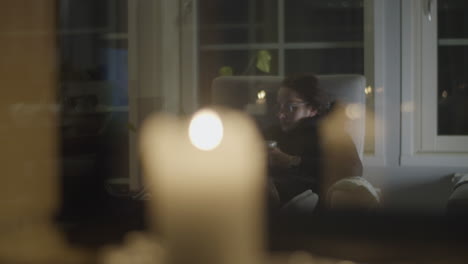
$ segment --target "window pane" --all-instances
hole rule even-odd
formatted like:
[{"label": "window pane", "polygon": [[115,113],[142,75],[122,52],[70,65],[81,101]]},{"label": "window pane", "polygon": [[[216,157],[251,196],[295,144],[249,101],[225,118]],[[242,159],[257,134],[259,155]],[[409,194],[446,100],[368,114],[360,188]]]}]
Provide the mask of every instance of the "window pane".
[{"label": "window pane", "polygon": [[200,89],[200,100],[203,105],[211,102],[211,84],[214,78],[221,75],[278,75],[277,59],[278,55],[277,51],[271,50],[268,51],[271,57],[269,61],[270,69],[269,73],[257,67],[257,63],[261,54],[262,50],[240,50],[236,51],[200,51],[200,58],[200,81],[199,85]]},{"label": "window pane", "polygon": [[468,38],[468,19],[467,14],[468,6],[468,2],[464,0],[438,0],[438,30],[439,38],[443,39],[448,38]]},{"label": "window pane", "polygon": [[444,0],[439,0],[438,23],[438,39],[439,37],[438,57],[438,135],[468,135],[468,77],[466,73],[468,68],[468,2],[464,1]]},{"label": "window pane", "polygon": [[468,46],[446,47],[438,47],[439,68],[438,77],[438,99],[439,103],[438,122],[438,135],[468,135],[468,77],[466,73],[468,66]]},{"label": "window pane", "polygon": [[346,41],[363,41],[363,0],[348,0],[344,1],[328,0],[290,0],[285,2],[285,42],[303,42]]},{"label": "window pane", "polygon": [[214,44],[223,44],[256,43],[277,42],[278,35],[277,30],[277,0],[245,0],[229,1],[207,0],[198,1],[198,13],[201,45]]},{"label": "window pane", "polygon": [[[252,65],[252,54],[253,50],[268,49],[275,50],[271,64],[272,71],[268,74],[282,76],[300,72],[314,72],[318,74],[332,74],[349,73],[364,74],[364,0],[347,0],[343,1],[329,0],[290,0],[281,2],[260,0],[252,1],[243,0],[239,1],[229,1],[199,0],[198,5],[198,21],[200,52],[198,63],[199,68],[198,77],[199,102],[203,105],[211,103],[211,83],[214,78],[220,75],[219,71],[223,67],[230,67],[233,75],[261,75],[266,73],[256,70]],[[366,146],[366,151],[372,154],[374,149],[372,121],[366,128],[368,139]],[[373,112],[373,94],[369,92],[366,105],[368,111]],[[283,27],[280,35],[278,25]]]},{"label": "window pane", "polygon": [[298,50],[286,50],[286,74],[301,72],[313,72],[317,74],[333,74],[347,73],[364,74],[363,56],[363,48],[341,48],[337,49],[333,48],[334,49],[320,49]]},{"label": "window pane", "polygon": [[128,108],[128,73],[127,30],[127,1],[63,0],[59,2],[59,42],[61,70],[60,75],[60,86],[61,122],[60,127],[61,141],[63,196],[64,200],[62,214],[66,219],[84,215],[94,210],[102,210],[105,199],[110,193],[105,192],[111,180],[119,179],[124,183],[128,177],[129,143]]}]

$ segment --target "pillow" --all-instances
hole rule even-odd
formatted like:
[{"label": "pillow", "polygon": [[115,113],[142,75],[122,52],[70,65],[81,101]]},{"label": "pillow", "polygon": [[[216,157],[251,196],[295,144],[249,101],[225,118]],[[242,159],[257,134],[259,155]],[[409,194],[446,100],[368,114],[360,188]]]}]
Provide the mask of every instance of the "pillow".
[{"label": "pillow", "polygon": [[371,210],[379,207],[380,201],[380,190],[374,188],[365,178],[358,176],[353,177],[349,177],[338,181],[329,188],[326,199],[327,207],[331,209],[342,209],[346,210],[353,209],[358,209]]},{"label": "pillow", "polygon": [[468,174],[456,173],[452,180],[453,186],[453,190],[448,200],[447,207],[447,211],[450,213],[464,213],[468,214]]},{"label": "pillow", "polygon": [[281,208],[282,212],[291,213],[312,213],[318,204],[319,199],[318,195],[311,190],[307,190],[302,193],[296,196],[287,203]]}]

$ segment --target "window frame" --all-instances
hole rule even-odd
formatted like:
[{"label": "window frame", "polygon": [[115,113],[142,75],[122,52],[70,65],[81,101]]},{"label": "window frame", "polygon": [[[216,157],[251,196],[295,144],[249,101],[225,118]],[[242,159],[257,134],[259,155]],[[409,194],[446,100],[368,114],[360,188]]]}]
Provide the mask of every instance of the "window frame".
[{"label": "window frame", "polygon": [[181,97],[182,93],[181,84],[184,79],[182,78],[181,51],[182,42],[180,32],[181,26],[179,1],[164,0],[162,1],[128,1],[128,11],[129,81],[129,122],[135,129],[134,133],[130,133],[129,152],[130,165],[129,184],[130,191],[139,191],[144,185],[138,152],[138,135],[139,129],[147,116],[156,112],[163,112],[177,115],[181,113],[183,102]]},{"label": "window frame", "polygon": [[[373,116],[373,120],[374,134],[372,139],[374,142],[374,152],[370,153],[364,152],[363,161],[364,166],[386,166],[385,135],[385,125],[384,121],[385,113],[385,96],[386,92],[384,88],[385,84],[385,47],[384,43],[385,21],[385,13],[384,0],[364,0],[364,24],[365,28],[364,35],[364,75],[366,76],[367,86],[373,88],[374,109]],[[371,119],[366,116],[366,123]],[[366,115],[370,114],[366,110]]]},{"label": "window frame", "polygon": [[[128,118],[129,126],[137,127],[138,123],[138,48],[138,25],[137,21],[138,13],[137,1],[128,1],[128,30],[127,34],[128,38],[128,89],[129,105]],[[129,190],[136,191],[142,187],[140,173],[140,169],[138,159],[138,139],[136,131],[130,130],[129,137]]]},{"label": "window frame", "polygon": [[[402,96],[401,115],[402,119],[401,140],[401,165],[444,166],[466,166],[468,162],[468,136],[437,136],[437,107],[433,107],[437,104],[437,49],[438,45],[437,32],[437,0],[413,0],[415,1],[402,1],[402,65],[401,69],[402,79]],[[429,1],[431,1],[432,9],[428,9]],[[428,17],[428,12],[431,12],[431,21]]]}]

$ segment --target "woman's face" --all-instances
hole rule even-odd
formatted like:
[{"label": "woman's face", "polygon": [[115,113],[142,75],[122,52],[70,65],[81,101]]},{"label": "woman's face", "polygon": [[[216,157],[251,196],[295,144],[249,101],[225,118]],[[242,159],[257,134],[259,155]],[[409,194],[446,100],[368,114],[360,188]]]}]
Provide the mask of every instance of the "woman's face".
[{"label": "woman's face", "polygon": [[298,123],[298,121],[304,118],[316,116],[317,110],[311,106],[306,103],[295,91],[286,87],[281,87],[278,92],[277,98],[278,108],[277,116],[279,117],[280,125],[283,131],[288,131],[294,128]]}]

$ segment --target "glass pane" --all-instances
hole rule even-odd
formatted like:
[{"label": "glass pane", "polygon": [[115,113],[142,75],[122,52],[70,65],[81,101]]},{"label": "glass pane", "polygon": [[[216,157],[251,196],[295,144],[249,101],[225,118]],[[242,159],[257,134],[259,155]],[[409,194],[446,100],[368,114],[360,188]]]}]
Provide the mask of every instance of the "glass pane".
[{"label": "glass pane", "polygon": [[334,41],[363,41],[363,0],[348,0],[344,1],[328,0],[290,0],[285,2],[285,42],[319,42]]},{"label": "glass pane", "polygon": [[290,74],[300,72],[313,72],[317,74],[332,74],[349,73],[362,74],[364,73],[363,50],[362,48],[341,48],[337,49],[320,49],[298,50],[286,50],[285,63],[286,74]]},{"label": "glass pane", "polygon": [[200,41],[201,45],[214,44],[264,43],[269,42],[277,42],[278,35],[277,28],[277,0],[248,0],[228,1],[206,0],[200,0],[198,3],[198,10]]},{"label": "glass pane", "polygon": [[211,84],[214,78],[221,75],[278,75],[278,70],[277,61],[278,55],[277,51],[271,50],[268,51],[271,56],[270,65],[270,71],[266,72],[256,66],[259,59],[260,50],[241,50],[237,51],[204,51],[200,52],[200,78],[199,88],[200,92],[200,100],[203,105],[211,102]]},{"label": "glass pane", "polygon": [[448,39],[459,38],[468,38],[468,19],[467,14],[468,6],[468,2],[464,0],[438,0],[438,30],[439,38],[443,39],[450,38]]},{"label": "glass pane", "polygon": [[438,135],[468,135],[468,77],[466,73],[468,66],[468,46],[446,47],[440,46],[438,49],[439,66],[438,79],[438,99],[439,103],[438,122]]},{"label": "glass pane", "polygon": [[129,140],[128,117],[128,77],[127,26],[127,1],[61,0],[59,4],[59,44],[61,69],[60,76],[60,84],[61,122],[60,127],[61,141],[63,196],[63,209],[61,213],[65,219],[72,219],[102,209],[107,196],[106,190],[111,182],[118,180],[123,183],[128,181]]},{"label": "glass pane", "polygon": [[464,1],[444,0],[439,0],[438,23],[438,35],[439,39],[438,56],[438,135],[468,135],[468,77],[466,73],[468,68],[468,2]]}]

